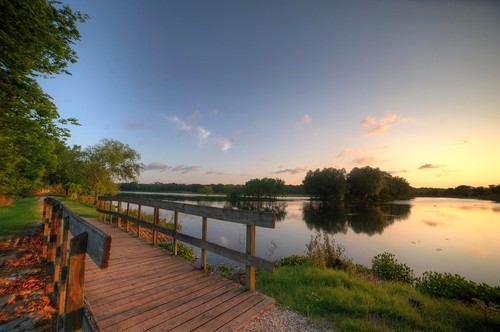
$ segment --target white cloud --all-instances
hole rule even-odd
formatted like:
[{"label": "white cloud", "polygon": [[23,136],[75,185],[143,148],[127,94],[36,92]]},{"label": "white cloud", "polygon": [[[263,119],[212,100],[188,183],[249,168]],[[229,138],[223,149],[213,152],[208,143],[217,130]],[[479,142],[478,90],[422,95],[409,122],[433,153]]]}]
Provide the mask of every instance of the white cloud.
[{"label": "white cloud", "polygon": [[[193,125],[189,122],[198,119],[203,115],[200,111],[196,111],[188,117],[183,120],[177,116],[169,117],[162,115],[166,120],[176,125],[180,132],[189,133],[196,135],[200,144],[205,142],[217,147],[223,151],[227,151],[232,148],[234,142],[233,138],[220,137],[220,136],[215,137],[210,130],[204,127]],[[221,114],[220,112],[216,111],[216,113],[210,113],[215,116]]]},{"label": "white cloud", "polygon": [[374,163],[376,159],[373,157],[360,157],[353,160],[356,164],[363,165],[369,165]]},{"label": "white cloud", "polygon": [[276,174],[281,174],[285,173],[294,174],[302,173],[306,171],[306,169],[302,168],[287,168],[289,169],[284,169],[277,171],[273,172]]},{"label": "white cloud", "polygon": [[299,127],[304,124],[311,123],[313,119],[312,118],[310,115],[306,114],[296,123],[296,125],[294,126]]},{"label": "white cloud", "polygon": [[201,169],[201,167],[199,166],[191,166],[181,165],[183,164],[175,166],[170,170],[173,172],[180,172],[181,174],[185,174],[191,172],[195,172]]},{"label": "white cloud", "polygon": [[388,113],[379,119],[372,117],[368,117],[360,122],[361,127],[367,128],[366,135],[370,136],[375,135],[382,135],[386,133],[390,127],[391,124],[402,119],[399,115],[392,113]]},{"label": "white cloud", "polygon": [[145,171],[152,170],[157,170],[164,171],[170,169],[171,167],[161,162],[154,161],[156,162],[152,162],[146,165],[145,165],[144,169]]}]

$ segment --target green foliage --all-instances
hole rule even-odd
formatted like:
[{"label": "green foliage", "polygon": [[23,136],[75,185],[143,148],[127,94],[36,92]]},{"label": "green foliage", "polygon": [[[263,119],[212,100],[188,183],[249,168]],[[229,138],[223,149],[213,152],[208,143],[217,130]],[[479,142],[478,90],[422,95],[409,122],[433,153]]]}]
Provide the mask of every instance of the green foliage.
[{"label": "green foliage", "polygon": [[61,201],[71,210],[78,215],[84,218],[96,218],[98,217],[98,213],[95,205],[78,201],[73,199],[69,197],[57,197],[57,199]]},{"label": "green foliage", "polygon": [[322,170],[317,169],[313,172],[309,170],[303,181],[304,192],[310,196],[316,198],[326,201],[331,200],[343,201],[347,190],[346,173],[345,169],[325,168]]},{"label": "green foliage", "polygon": [[57,165],[54,155],[57,145],[69,135],[69,130],[63,126],[69,123],[78,124],[75,118],[61,119],[51,97],[42,90],[37,80],[41,78],[48,78],[58,74],[67,73],[68,64],[77,62],[76,52],[72,48],[74,43],[81,38],[76,26],[78,22],[83,22],[88,18],[77,11],[73,11],[67,6],[55,1],[33,0],[18,0],[16,1],[0,1],[0,60],[0,135],[0,193],[26,194],[47,184],[47,178]]},{"label": "green foliage", "polygon": [[214,193],[214,191],[212,187],[213,186],[203,186],[202,188],[198,189],[198,193],[205,195],[209,195]]},{"label": "green foliage", "polygon": [[347,181],[349,185],[351,195],[365,199],[376,199],[379,194],[385,186],[385,174],[381,170],[377,168],[372,168],[368,166],[361,168],[356,167],[352,169],[347,178]]},{"label": "green foliage", "polygon": [[306,263],[310,261],[309,258],[310,257],[298,255],[292,255],[290,256],[284,257],[280,259],[278,259],[275,263],[276,266],[292,266],[301,265]]},{"label": "green foliage", "polygon": [[234,271],[234,267],[230,264],[226,263],[220,263],[217,269],[218,274],[225,278],[229,278],[228,279],[232,276]]},{"label": "green foliage", "polygon": [[336,244],[334,239],[330,240],[328,235],[324,233],[322,241],[321,236],[318,232],[315,237],[311,236],[310,243],[306,244],[307,252],[307,256],[314,266],[322,269],[327,268],[333,268],[345,270],[352,270],[354,267],[352,261],[344,257],[345,248],[341,244]]},{"label": "green foliage", "polygon": [[[178,256],[182,257],[186,260],[191,262],[195,262],[197,258],[194,253],[193,249],[190,247],[179,242],[178,243],[177,252]],[[159,244],[159,246],[173,253],[173,239],[172,241],[164,242]]]},{"label": "green foliage", "polygon": [[472,302],[476,299],[491,305],[500,305],[500,287],[493,287],[486,284],[478,284],[472,281],[468,281],[461,276],[456,274],[432,272],[428,271],[423,273],[422,277],[418,278],[416,281],[416,288],[423,293],[437,297],[441,297],[449,299],[454,299],[467,302]]},{"label": "green foliage", "polygon": [[399,283],[375,283],[341,271],[330,269],[320,269],[308,264],[278,267],[274,274],[260,273],[256,283],[257,290],[275,299],[280,305],[291,308],[307,316],[312,321],[320,324],[320,329],[339,331],[482,331],[498,331],[500,327],[500,316],[492,311],[488,312],[488,320],[484,320],[485,313],[474,306],[456,301],[430,297],[421,293],[410,285]]},{"label": "green foliage", "polygon": [[285,184],[284,180],[280,179],[275,179],[267,178],[257,179],[258,178],[247,181],[241,190],[241,194],[246,196],[259,198],[263,197],[274,198],[281,195],[285,195]]},{"label": "green foliage", "polygon": [[37,207],[38,197],[32,197],[30,198],[23,198],[15,199],[13,204],[9,206],[0,207],[0,236],[5,236],[17,234],[27,227],[39,220],[41,220],[41,213]]},{"label": "green foliage", "polygon": [[140,154],[135,151],[128,145],[112,139],[102,139],[99,144],[87,148],[84,152],[85,157],[84,164],[84,172],[87,188],[91,189],[95,196],[106,193],[113,194],[117,191],[118,186],[114,181],[123,181],[135,179],[141,172],[143,165],[139,162],[140,158]]},{"label": "green foliage", "polygon": [[382,280],[389,281],[400,282],[409,284],[413,283],[415,279],[413,270],[404,263],[398,263],[397,259],[396,259],[394,254],[385,252],[381,254],[376,255],[372,260],[372,273]]}]

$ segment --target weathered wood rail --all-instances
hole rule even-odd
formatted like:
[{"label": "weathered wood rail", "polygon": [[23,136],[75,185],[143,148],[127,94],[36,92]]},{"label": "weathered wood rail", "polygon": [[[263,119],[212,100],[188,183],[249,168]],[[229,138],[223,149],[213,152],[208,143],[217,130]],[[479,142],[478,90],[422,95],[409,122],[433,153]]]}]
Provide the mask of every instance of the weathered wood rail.
[{"label": "weathered wood rail", "polygon": [[[115,217],[118,227],[122,227],[122,221],[126,222],[125,229],[129,232],[131,222],[139,227],[138,235],[141,227],[152,230],[153,245],[158,245],[157,232],[173,237],[173,253],[177,255],[178,240],[202,249],[201,264],[205,271],[208,267],[206,251],[210,251],[246,265],[246,287],[250,290],[255,290],[255,269],[259,268],[269,272],[274,272],[274,264],[267,260],[255,256],[255,247],[256,227],[275,228],[275,216],[271,213],[227,209],[172,202],[158,200],[116,196],[100,196],[98,202],[99,220],[107,221],[107,215],[112,220],[111,216]],[[207,241],[207,227],[209,218],[246,225],[246,249],[244,253]],[[202,239],[179,232],[179,213],[187,214],[202,217]],[[174,230],[159,225],[160,210],[174,211]],[[141,220],[141,211],[144,206],[154,208],[154,219],[153,223]],[[137,218],[130,215],[130,204],[138,205],[138,214]],[[123,213],[122,203],[126,203],[125,213]]]},{"label": "weathered wood rail", "polygon": [[[85,267],[86,254],[101,269],[107,269],[111,243],[111,237],[75,214],[62,203],[50,197],[44,200],[43,217],[44,243],[43,254],[49,264],[49,275],[54,276],[46,285],[46,292],[51,295],[51,299],[57,311],[53,318],[53,331],[69,331],[96,330],[90,311],[85,310],[84,299]],[[72,236],[71,240],[69,232]]]}]

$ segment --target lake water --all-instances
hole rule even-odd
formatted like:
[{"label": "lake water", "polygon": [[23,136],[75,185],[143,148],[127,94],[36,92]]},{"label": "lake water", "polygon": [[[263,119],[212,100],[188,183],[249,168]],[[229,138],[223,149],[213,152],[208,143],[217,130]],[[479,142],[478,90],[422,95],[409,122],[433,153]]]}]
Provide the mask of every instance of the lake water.
[{"label": "lake water", "polygon": [[[326,233],[338,243],[345,247],[345,255],[357,263],[370,267],[372,258],[379,253],[388,252],[395,254],[398,261],[409,265],[419,277],[424,271],[431,271],[455,273],[479,283],[484,282],[494,286],[500,286],[500,203],[480,200],[441,198],[417,198],[407,201],[399,201],[373,206],[331,206],[315,203],[305,199],[298,199],[287,201],[231,204],[219,202],[210,202],[182,201],[186,203],[208,205],[218,207],[269,210],[275,211],[278,216],[275,229],[256,228],[256,256],[268,259],[275,259],[291,255],[305,255],[306,244],[318,233]],[[216,220],[208,220],[208,240],[234,249],[245,251],[245,226]],[[180,221],[183,233],[201,238],[201,218],[180,214]],[[214,266],[228,261],[224,258],[208,252],[208,262]],[[172,212],[163,211],[163,217],[171,218]],[[200,256],[199,249],[195,248],[195,253]]]}]

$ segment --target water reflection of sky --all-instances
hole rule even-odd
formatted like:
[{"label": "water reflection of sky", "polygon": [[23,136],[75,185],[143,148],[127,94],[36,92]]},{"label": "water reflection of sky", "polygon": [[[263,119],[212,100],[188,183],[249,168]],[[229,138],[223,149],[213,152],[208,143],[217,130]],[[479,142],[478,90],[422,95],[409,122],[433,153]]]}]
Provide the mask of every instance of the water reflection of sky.
[{"label": "water reflection of sky", "polygon": [[[492,285],[500,285],[500,204],[487,201],[456,199],[430,198],[419,198],[409,201],[400,201],[380,206],[354,207],[313,207],[305,200],[287,201],[283,219],[277,222],[275,229],[256,228],[256,254],[260,257],[273,259],[294,254],[300,255],[305,253],[306,245],[318,231],[331,234],[335,241],[345,246],[345,254],[356,262],[370,267],[373,256],[383,252],[393,252],[399,261],[408,264],[418,276],[425,271],[433,271],[455,273],[478,282],[485,282]],[[208,220],[208,240],[238,250],[245,250],[245,226],[216,220]],[[180,214],[181,232],[201,238],[201,218]],[[209,252],[208,259],[213,266],[226,259]],[[223,207],[225,203],[211,203],[211,205]]]}]

